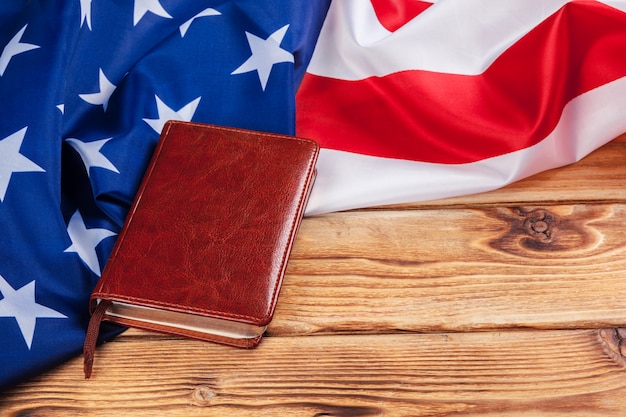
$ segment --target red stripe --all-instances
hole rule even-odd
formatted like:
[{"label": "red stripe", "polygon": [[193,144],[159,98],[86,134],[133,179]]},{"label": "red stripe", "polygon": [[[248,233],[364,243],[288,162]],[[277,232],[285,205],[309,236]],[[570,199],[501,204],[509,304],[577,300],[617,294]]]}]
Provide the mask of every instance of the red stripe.
[{"label": "red stripe", "polygon": [[554,129],[567,102],[585,92],[626,75],[626,14],[596,2],[585,2],[566,6],[549,18],[501,55],[488,70],[478,76],[452,75],[421,71],[409,71],[358,81],[345,81],[320,77],[307,74],[298,92],[297,135],[317,140],[322,147],[384,157],[441,163],[467,163],[519,150],[537,144]]},{"label": "red stripe", "polygon": [[411,20],[433,4],[431,3],[414,0],[371,0],[372,5],[379,20],[384,27],[391,32],[395,31]]}]

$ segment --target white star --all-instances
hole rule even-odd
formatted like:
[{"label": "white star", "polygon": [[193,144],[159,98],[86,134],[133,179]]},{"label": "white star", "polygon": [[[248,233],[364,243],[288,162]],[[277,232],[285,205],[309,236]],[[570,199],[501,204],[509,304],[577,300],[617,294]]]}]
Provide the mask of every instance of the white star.
[{"label": "white star", "polygon": [[152,13],[165,18],[172,18],[172,16],[167,13],[158,0],[135,0],[134,7],[134,27],[140,21],[147,12],[152,12]]},{"label": "white star", "polygon": [[63,115],[65,110],[65,106],[64,104],[60,104],[55,107],[58,109]]},{"label": "white star", "polygon": [[100,276],[101,272],[96,250],[96,246],[103,240],[109,237],[117,234],[107,229],[99,228],[95,228],[87,229],[85,225],[82,216],[78,210],[72,216],[69,222],[67,229],[68,234],[72,242],[71,246],[63,251],[67,253],[73,252],[77,253],[80,258],[96,275]]},{"label": "white star", "polygon": [[14,133],[5,138],[0,140],[0,202],[3,202],[7,192],[8,186],[13,174],[17,172],[45,172],[45,170],[18,152],[21,146],[27,130],[26,127]]},{"label": "white star", "polygon": [[3,297],[0,301],[0,317],[12,317],[16,320],[25,341],[29,349],[31,349],[37,318],[68,318],[59,312],[35,302],[35,280],[16,290],[0,275],[0,292]]},{"label": "white star", "polygon": [[294,59],[293,54],[281,48],[280,45],[290,25],[286,25],[273,33],[265,40],[245,31],[252,54],[243,64],[231,73],[231,75],[245,73],[256,70],[258,74],[261,84],[264,91],[272,69],[274,64],[286,62],[293,63]]},{"label": "white star", "polygon": [[101,69],[99,69],[99,93],[79,94],[79,97],[88,103],[95,105],[102,105],[105,111],[107,110],[109,99],[117,87],[109,81]]},{"label": "white star", "polygon": [[85,142],[72,138],[65,139],[80,155],[85,165],[89,177],[90,168],[95,167],[103,168],[119,174],[119,170],[113,165],[107,157],[102,154],[100,150],[106,143],[113,138],[104,139],[90,142]]},{"label": "white star", "polygon": [[91,23],[91,6],[92,0],[80,0],[81,16],[81,24],[80,26],[81,28],[86,21],[89,30],[92,30]]},{"label": "white star", "polygon": [[165,124],[168,120],[177,120],[190,122],[193,117],[201,98],[200,96],[179,110],[175,111],[164,103],[159,97],[155,95],[158,114],[158,119],[150,119],[144,118],[143,120],[155,130],[159,134],[160,134]]},{"label": "white star", "polygon": [[179,27],[180,32],[182,37],[184,37],[187,31],[195,19],[202,17],[209,16],[221,15],[222,14],[218,11],[212,8],[207,8],[190,19],[184,23]]},{"label": "white star", "polygon": [[25,43],[21,43],[20,41],[28,25],[25,25],[9,42],[4,48],[0,57],[0,76],[3,75],[9,63],[13,57],[19,54],[35,49],[40,48],[40,46],[32,44]]}]

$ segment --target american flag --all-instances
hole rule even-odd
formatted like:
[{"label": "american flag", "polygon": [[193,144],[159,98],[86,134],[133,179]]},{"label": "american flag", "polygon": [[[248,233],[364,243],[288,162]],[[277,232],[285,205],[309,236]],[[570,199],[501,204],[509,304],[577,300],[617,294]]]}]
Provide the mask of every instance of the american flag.
[{"label": "american flag", "polygon": [[307,73],[297,95],[297,134],[318,140],[323,148],[318,163],[318,177],[309,205],[309,214],[374,205],[429,200],[491,190],[538,172],[577,161],[596,148],[626,131],[626,0],[585,1],[549,0],[449,0],[429,1],[344,0],[332,2]]},{"label": "american flag", "polygon": [[[165,121],[173,119],[219,124],[289,134],[294,134],[295,112],[295,91],[303,75],[328,6],[328,0],[256,0],[223,1],[210,0],[47,0],[43,1],[3,0],[0,4],[0,276],[0,391],[80,354],[88,321],[87,301],[108,257]],[[108,328],[103,336],[112,337],[120,329]]]}]

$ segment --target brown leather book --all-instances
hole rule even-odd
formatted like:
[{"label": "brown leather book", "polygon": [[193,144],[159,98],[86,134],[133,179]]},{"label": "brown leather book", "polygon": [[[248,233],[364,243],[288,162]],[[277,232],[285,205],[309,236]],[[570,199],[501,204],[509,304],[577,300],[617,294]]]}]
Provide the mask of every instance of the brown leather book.
[{"label": "brown leather book", "polygon": [[92,316],[85,343],[85,376],[90,376],[99,325],[102,320],[128,326],[249,348],[258,344],[273,315],[289,255],[314,179],[319,146],[313,141],[295,137],[193,123],[172,121],[167,123],[125,223],[90,301]]}]

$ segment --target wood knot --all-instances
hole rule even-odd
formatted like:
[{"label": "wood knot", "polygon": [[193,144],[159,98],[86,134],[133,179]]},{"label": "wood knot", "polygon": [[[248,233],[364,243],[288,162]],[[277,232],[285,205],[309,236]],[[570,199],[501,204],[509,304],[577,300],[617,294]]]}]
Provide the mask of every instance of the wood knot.
[{"label": "wood knot", "polygon": [[211,405],[216,395],[214,391],[207,386],[203,385],[197,387],[193,390],[192,397],[195,405],[202,406],[207,406]]},{"label": "wood knot", "polygon": [[556,222],[555,216],[541,209],[528,213],[524,225],[525,229],[531,236],[536,237],[544,241],[549,241],[552,237],[554,230],[554,225]]},{"label": "wood knot", "polygon": [[591,224],[612,214],[604,207],[576,205],[574,206],[553,206],[549,209],[541,207],[527,207],[497,208],[483,211],[486,215],[501,220],[505,224],[503,229],[499,230],[497,236],[492,236],[487,239],[488,245],[493,249],[510,254],[527,258],[556,260],[566,258],[572,258],[579,259],[583,256],[590,256],[606,249],[602,247],[603,237]]},{"label": "wood knot", "polygon": [[603,329],[599,331],[599,336],[604,348],[605,353],[616,363],[622,366],[626,365],[626,342],[624,341],[626,336],[626,328],[616,328],[614,329]]}]

